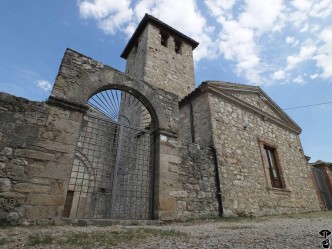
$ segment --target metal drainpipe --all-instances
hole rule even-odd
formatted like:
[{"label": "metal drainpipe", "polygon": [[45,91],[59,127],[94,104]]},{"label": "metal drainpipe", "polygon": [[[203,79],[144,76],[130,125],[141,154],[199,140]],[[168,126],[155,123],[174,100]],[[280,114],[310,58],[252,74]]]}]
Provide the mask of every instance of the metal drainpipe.
[{"label": "metal drainpipe", "polygon": [[215,173],[216,175],[215,180],[217,192],[216,195],[218,201],[219,207],[219,216],[221,217],[223,216],[223,212],[222,195],[220,186],[220,182],[219,171],[218,164],[217,153],[215,148],[214,145],[210,147],[212,150],[214,155],[215,161]]}]

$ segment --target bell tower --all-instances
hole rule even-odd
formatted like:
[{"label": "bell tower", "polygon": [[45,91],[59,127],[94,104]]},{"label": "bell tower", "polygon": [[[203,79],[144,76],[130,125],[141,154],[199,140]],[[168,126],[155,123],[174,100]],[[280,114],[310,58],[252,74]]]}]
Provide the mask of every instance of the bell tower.
[{"label": "bell tower", "polygon": [[127,74],[137,79],[145,81],[153,85],[175,94],[181,99],[195,89],[193,51],[198,46],[198,42],[183,34],[152,16],[146,13],[133,35],[130,39],[123,52],[120,56],[127,60],[126,69]]}]

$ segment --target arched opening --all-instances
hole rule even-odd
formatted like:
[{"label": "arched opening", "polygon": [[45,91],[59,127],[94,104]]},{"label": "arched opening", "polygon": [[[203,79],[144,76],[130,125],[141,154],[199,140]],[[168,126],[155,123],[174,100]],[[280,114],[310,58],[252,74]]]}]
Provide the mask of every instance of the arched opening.
[{"label": "arched opening", "polygon": [[89,108],[83,119],[68,187],[67,196],[64,208],[63,217],[83,219],[119,219],[144,220],[153,218],[154,161],[154,142],[153,131],[157,128],[154,120],[146,106],[139,99],[129,92],[116,89],[103,90],[92,96],[87,103]]}]

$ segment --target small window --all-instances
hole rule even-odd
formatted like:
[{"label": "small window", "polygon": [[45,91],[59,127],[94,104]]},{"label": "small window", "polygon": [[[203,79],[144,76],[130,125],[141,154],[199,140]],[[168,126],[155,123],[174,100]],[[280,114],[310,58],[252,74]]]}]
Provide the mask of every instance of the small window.
[{"label": "small window", "polygon": [[168,41],[169,35],[165,33],[160,33],[161,37],[161,45],[165,47],[169,46],[168,45]]},{"label": "small window", "polygon": [[178,54],[182,54],[182,42],[179,40],[174,40],[175,44],[175,52]]},{"label": "small window", "polygon": [[271,186],[274,188],[283,188],[282,180],[281,176],[280,167],[278,164],[276,152],[276,149],[268,146],[266,145],[264,145],[264,147],[265,155],[270,176],[271,182]]}]

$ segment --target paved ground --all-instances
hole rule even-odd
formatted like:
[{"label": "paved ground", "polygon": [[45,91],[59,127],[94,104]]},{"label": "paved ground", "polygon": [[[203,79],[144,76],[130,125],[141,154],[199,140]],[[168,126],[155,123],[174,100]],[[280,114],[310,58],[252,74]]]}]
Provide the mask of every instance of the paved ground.
[{"label": "paved ground", "polygon": [[[332,212],[321,212],[302,215],[277,217],[220,219],[210,220],[205,220],[181,223],[175,223],[158,226],[111,226],[107,227],[87,226],[53,226],[39,227],[35,226],[23,227],[4,227],[0,229],[0,248],[121,248],[195,248],[199,249],[210,248],[323,248],[322,243],[324,238],[318,234],[321,230],[326,229],[332,231]],[[332,235],[328,237],[332,241]]]}]

